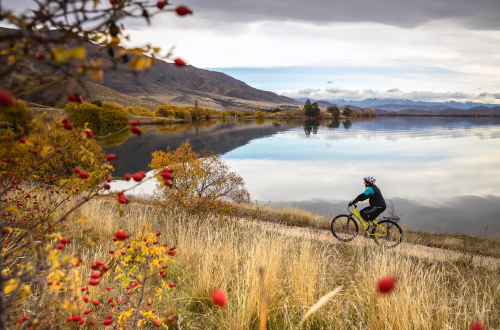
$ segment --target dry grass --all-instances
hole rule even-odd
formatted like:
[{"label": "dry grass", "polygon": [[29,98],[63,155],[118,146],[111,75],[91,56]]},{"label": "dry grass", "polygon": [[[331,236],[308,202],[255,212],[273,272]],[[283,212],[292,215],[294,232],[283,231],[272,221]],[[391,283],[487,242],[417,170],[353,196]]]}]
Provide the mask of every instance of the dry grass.
[{"label": "dry grass", "polygon": [[[403,227],[404,233],[404,242],[462,252],[466,254],[476,254],[500,258],[500,239],[485,235],[482,237],[463,235],[456,235],[441,233],[432,233],[413,230]],[[255,204],[247,205],[234,204],[236,214],[241,217],[279,223],[292,226],[309,227],[330,231],[330,225],[331,219],[300,209],[292,207],[275,207]]]},{"label": "dry grass", "polygon": [[[217,286],[228,293],[230,311],[242,329],[258,329],[261,301],[258,268],[265,268],[265,290],[269,298],[268,329],[295,329],[303,316],[320,297],[341,285],[343,290],[306,321],[300,329],[466,329],[473,318],[483,320],[491,330],[500,327],[498,312],[500,305],[500,278],[498,270],[489,270],[462,263],[432,262],[388,251],[360,246],[331,244],[306,238],[294,238],[250,224],[218,220],[212,217],[190,218],[138,203],[129,204],[124,217],[118,217],[117,206],[104,201],[94,201],[87,204],[68,221],[65,235],[83,243],[90,236],[98,243],[94,246],[76,250],[77,244],[72,244],[75,253],[81,253],[85,260],[92,262],[98,259],[109,260],[110,237],[119,227],[133,232],[145,221],[152,224],[154,229],[162,232],[161,241],[180,250],[173,267],[168,268],[168,278],[177,284],[175,292],[164,297],[164,305],[156,308],[167,316],[182,315],[184,329],[228,329],[229,325],[222,310],[211,305],[210,294]],[[398,280],[397,290],[383,297],[374,290],[377,279],[384,274],[393,274]],[[75,221],[81,215],[88,215],[91,220],[83,226]],[[90,275],[90,269],[83,274]]]}]

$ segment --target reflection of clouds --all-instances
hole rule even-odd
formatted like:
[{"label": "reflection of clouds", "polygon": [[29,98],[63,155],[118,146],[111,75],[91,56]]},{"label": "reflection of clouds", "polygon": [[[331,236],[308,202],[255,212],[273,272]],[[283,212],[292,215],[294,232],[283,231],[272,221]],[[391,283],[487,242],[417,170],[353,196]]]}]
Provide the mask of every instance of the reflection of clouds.
[{"label": "reflection of clouds", "polygon": [[358,195],[363,189],[361,179],[367,175],[374,175],[386,198],[405,197],[429,206],[441,205],[461,196],[499,196],[498,189],[500,182],[498,140],[490,138],[499,132],[498,126],[464,127],[454,129],[434,127],[427,128],[417,131],[359,130],[354,122],[352,131],[348,131],[319,129],[316,140],[300,138],[305,134],[300,128],[278,133],[272,137],[253,141],[251,151],[246,147],[236,149],[223,156],[233,170],[243,177],[252,197],[257,200],[268,201],[280,200],[285,202],[321,199],[349,200]]}]

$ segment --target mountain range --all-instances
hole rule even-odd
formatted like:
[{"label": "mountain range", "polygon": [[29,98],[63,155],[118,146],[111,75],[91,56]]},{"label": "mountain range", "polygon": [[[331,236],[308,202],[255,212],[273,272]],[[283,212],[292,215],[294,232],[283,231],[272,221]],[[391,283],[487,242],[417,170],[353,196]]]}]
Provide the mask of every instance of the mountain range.
[{"label": "mountain range", "polygon": [[[417,101],[406,99],[380,98],[369,98],[362,100],[329,99],[322,99],[316,100],[310,99],[311,102],[325,102],[339,106],[343,106],[347,105],[374,109],[393,111],[398,111],[406,109],[419,109],[431,111],[438,111],[446,109],[469,109],[481,106],[491,107],[500,106],[497,104],[489,104],[473,102],[461,102],[451,101],[439,102]],[[305,102],[308,98],[294,98],[296,101]]]}]

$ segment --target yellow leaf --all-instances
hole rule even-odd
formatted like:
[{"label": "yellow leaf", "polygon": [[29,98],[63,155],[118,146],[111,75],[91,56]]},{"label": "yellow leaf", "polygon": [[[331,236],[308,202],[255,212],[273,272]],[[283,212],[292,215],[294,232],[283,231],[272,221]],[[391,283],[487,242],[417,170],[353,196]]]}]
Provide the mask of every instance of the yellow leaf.
[{"label": "yellow leaf", "polygon": [[76,59],[79,60],[84,60],[86,57],[86,53],[85,48],[81,46],[79,46],[69,49],[64,48],[60,47],[56,48],[53,49],[54,57],[54,62],[56,65]]},{"label": "yellow leaf", "polygon": [[89,217],[85,216],[77,220],[78,223],[83,223],[81,224],[86,223],[91,219]]},{"label": "yellow leaf", "polygon": [[18,278],[14,278],[16,279],[12,279],[8,280],[4,287],[4,294],[9,294],[15,290],[18,286],[20,282],[20,279]]},{"label": "yellow leaf", "polygon": [[96,243],[90,238],[88,238],[88,245],[93,246],[95,246]]},{"label": "yellow leaf", "polygon": [[12,65],[15,61],[16,60],[16,56],[14,55],[12,55],[8,57],[8,61],[7,63],[8,65]]},{"label": "yellow leaf", "polygon": [[13,213],[19,220],[20,218],[21,220],[22,216],[19,210],[16,206],[9,206],[7,209]]}]

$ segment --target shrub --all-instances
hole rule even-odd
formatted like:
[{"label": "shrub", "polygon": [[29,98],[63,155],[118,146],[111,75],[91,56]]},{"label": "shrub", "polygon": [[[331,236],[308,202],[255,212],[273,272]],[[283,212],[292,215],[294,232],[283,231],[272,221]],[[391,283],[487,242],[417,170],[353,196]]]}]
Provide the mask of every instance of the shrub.
[{"label": "shrub", "polygon": [[78,127],[84,127],[86,122],[93,131],[100,133],[106,133],[115,130],[121,129],[127,126],[128,122],[128,114],[123,107],[117,104],[102,103],[102,108],[84,101],[80,106],[73,102],[69,102],[64,108],[66,114],[74,125]]},{"label": "shrub", "polygon": [[166,104],[158,106],[154,114],[157,117],[175,117],[175,112],[172,107],[168,104]]},{"label": "shrub", "polygon": [[187,110],[183,110],[183,115],[182,119],[186,122],[190,122],[192,121],[192,117],[191,113]]},{"label": "shrub", "polygon": [[187,141],[172,152],[168,146],[167,151],[157,151],[152,154],[153,158],[149,166],[153,169],[158,171],[168,166],[175,176],[171,189],[161,188],[165,203],[173,203],[190,212],[195,212],[208,211],[219,199],[225,199],[240,203],[248,203],[250,200],[250,196],[244,185],[244,181],[238,174],[229,171],[229,167],[222,160],[219,154],[203,151],[199,154],[193,151],[189,141]]},{"label": "shrub", "polygon": [[3,106],[0,112],[0,120],[8,123],[9,127],[17,131],[22,127],[26,127],[30,124],[33,119],[33,110],[27,107],[25,102],[21,100],[15,100],[12,106],[4,108]]},{"label": "shrub", "polygon": [[255,114],[255,118],[259,120],[265,119],[266,115],[265,113],[261,111],[257,111]]},{"label": "shrub", "polygon": [[130,106],[125,109],[127,112],[127,113],[136,115],[141,116],[154,117],[155,115],[153,112],[148,109]]}]

